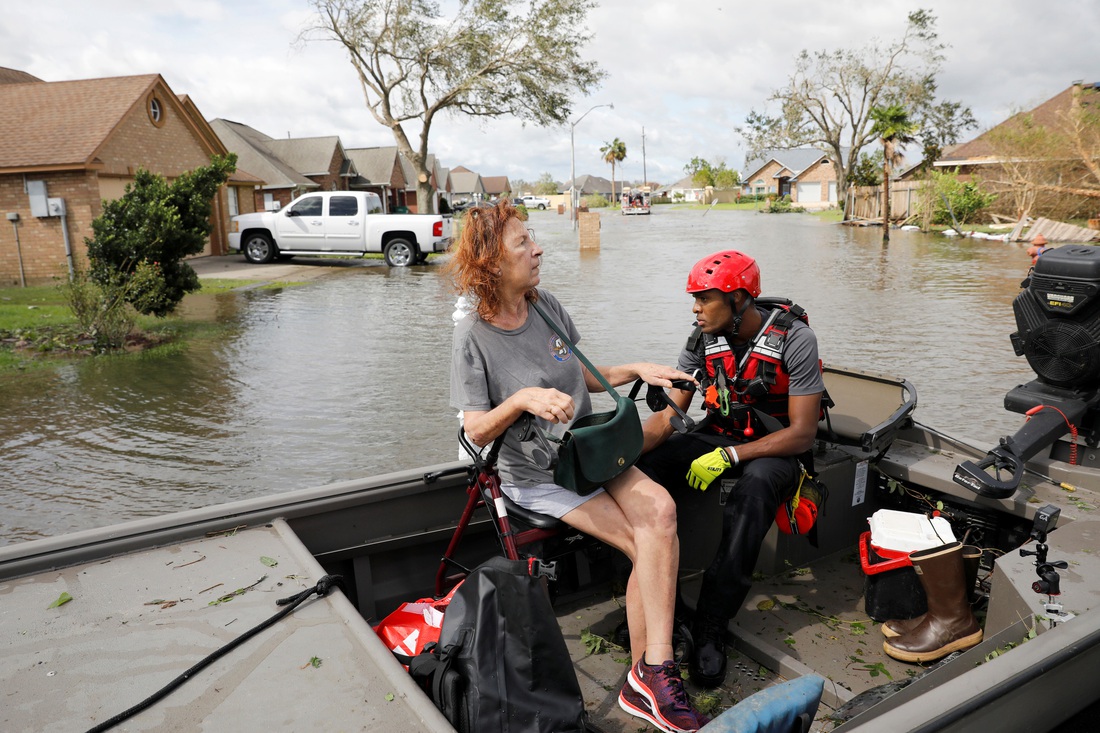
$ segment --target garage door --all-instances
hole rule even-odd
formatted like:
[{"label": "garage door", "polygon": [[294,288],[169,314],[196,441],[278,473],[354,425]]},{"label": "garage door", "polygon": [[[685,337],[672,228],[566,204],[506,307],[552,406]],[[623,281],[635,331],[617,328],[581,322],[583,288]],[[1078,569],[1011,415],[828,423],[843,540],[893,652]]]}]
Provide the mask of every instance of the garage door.
[{"label": "garage door", "polygon": [[813,203],[821,201],[821,187],[820,182],[809,182],[803,183],[801,182],[797,184],[797,197],[798,203]]}]

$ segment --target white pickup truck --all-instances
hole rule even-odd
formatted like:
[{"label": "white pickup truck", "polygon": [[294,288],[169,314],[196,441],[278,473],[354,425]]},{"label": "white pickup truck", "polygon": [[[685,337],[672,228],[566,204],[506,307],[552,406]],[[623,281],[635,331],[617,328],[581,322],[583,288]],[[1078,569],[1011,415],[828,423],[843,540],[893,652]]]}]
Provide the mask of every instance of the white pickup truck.
[{"label": "white pickup truck", "polygon": [[268,263],[281,256],[306,255],[334,255],[359,256],[369,253],[382,253],[389,266],[407,266],[424,262],[430,253],[445,251],[451,242],[451,218],[438,215],[383,214],[381,200],[377,194],[366,192],[336,191],[306,194],[294,200],[279,212],[259,212],[232,217],[229,239],[229,249],[243,252],[245,259],[254,264]]},{"label": "white pickup truck", "polygon": [[536,208],[539,210],[546,210],[550,205],[550,200],[547,198],[528,194],[521,197],[521,200],[527,208]]}]

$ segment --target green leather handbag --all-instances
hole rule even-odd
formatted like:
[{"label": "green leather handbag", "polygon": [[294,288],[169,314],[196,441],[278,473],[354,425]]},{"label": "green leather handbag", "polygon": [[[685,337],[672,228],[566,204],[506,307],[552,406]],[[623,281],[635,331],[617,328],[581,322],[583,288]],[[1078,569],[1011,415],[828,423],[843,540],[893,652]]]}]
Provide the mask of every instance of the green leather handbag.
[{"label": "green leather handbag", "polygon": [[616,405],[614,410],[586,415],[576,419],[560,439],[541,429],[537,431],[540,437],[558,443],[557,457],[553,464],[555,483],[582,496],[588,495],[625,471],[637,461],[643,448],[643,434],[639,415],[634,401],[619,394],[566,336],[563,331],[534,303],[530,303],[535,309],[615,400]]}]

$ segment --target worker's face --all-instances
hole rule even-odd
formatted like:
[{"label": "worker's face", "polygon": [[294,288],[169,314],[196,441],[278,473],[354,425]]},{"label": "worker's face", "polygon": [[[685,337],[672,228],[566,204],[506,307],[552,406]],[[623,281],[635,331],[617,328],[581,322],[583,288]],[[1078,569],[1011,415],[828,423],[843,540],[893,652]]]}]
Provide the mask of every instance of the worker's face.
[{"label": "worker's face", "polygon": [[710,289],[693,294],[695,299],[692,311],[695,316],[697,325],[707,334],[714,334],[726,331],[733,326],[733,312],[727,294],[717,289]]},{"label": "worker's face", "polygon": [[533,234],[519,219],[511,218],[505,227],[503,241],[503,256],[500,263],[501,271],[501,283],[503,287],[524,292],[536,286],[540,280],[541,257],[544,251],[534,242]]}]

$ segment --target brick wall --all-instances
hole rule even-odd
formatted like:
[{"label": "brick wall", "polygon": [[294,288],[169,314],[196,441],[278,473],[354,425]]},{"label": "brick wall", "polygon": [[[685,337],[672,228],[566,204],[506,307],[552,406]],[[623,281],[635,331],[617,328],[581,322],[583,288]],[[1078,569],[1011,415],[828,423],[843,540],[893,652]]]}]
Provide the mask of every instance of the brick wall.
[{"label": "brick wall", "polygon": [[[68,270],[65,252],[65,240],[61,217],[37,218],[31,214],[29,197],[24,189],[24,177],[20,174],[0,175],[0,286],[20,285],[20,251],[24,277],[28,285],[46,284],[59,278],[66,278]],[[65,199],[67,213],[65,217],[71,248],[77,260],[85,260],[84,236],[91,236],[91,220],[100,213],[99,189],[94,173],[72,172],[43,175],[28,174],[27,179],[46,181],[48,197]],[[17,248],[16,233],[5,215],[11,212],[19,214]]]}]

